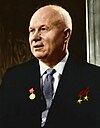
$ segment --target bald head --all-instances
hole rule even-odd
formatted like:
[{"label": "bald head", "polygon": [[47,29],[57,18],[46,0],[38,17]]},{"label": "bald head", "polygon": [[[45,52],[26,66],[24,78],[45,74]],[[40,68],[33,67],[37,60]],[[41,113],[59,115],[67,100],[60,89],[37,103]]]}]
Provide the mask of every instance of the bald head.
[{"label": "bald head", "polygon": [[50,19],[53,20],[54,18],[56,25],[61,25],[61,22],[63,24],[65,28],[69,28],[72,32],[72,21],[71,17],[67,11],[63,8],[59,6],[55,5],[47,5],[45,6],[44,6],[38,9],[33,15],[31,19],[39,14],[40,16],[40,12],[42,16],[44,13],[47,17],[45,17],[45,20],[48,20],[48,16],[49,16],[49,21]]}]

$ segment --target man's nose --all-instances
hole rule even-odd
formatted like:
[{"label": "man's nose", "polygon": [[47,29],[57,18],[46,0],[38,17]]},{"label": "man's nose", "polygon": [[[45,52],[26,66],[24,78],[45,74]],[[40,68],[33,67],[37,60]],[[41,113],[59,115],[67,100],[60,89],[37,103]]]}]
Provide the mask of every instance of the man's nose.
[{"label": "man's nose", "polygon": [[38,31],[34,33],[33,36],[33,41],[39,41],[41,39],[41,35]]}]

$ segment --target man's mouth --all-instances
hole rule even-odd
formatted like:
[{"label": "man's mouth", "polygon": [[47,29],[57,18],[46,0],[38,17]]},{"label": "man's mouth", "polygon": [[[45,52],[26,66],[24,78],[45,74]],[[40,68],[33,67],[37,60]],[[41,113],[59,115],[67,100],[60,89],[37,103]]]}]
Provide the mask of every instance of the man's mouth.
[{"label": "man's mouth", "polygon": [[38,45],[35,45],[33,46],[35,51],[40,50],[45,46],[42,44]]},{"label": "man's mouth", "polygon": [[38,45],[34,46],[34,48],[40,48],[44,46],[45,45]]}]

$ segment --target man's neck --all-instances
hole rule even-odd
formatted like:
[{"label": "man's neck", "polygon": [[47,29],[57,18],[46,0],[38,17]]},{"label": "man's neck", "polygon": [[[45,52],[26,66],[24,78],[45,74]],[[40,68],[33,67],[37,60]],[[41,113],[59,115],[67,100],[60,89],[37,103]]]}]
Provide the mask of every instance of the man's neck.
[{"label": "man's neck", "polygon": [[56,65],[65,57],[67,53],[65,54],[61,57],[62,58],[56,59],[52,60],[54,59],[50,60],[44,60],[40,59],[40,61],[41,61],[47,65],[48,67],[52,68]]}]

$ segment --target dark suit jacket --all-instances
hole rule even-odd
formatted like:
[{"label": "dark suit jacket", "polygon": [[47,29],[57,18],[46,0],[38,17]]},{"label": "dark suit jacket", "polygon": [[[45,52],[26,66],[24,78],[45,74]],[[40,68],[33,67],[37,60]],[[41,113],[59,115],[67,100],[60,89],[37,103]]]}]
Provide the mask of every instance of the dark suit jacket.
[{"label": "dark suit jacket", "polygon": [[[72,127],[79,128],[100,128],[100,74],[100,68],[89,64],[81,64],[81,63],[74,60],[69,57],[64,69],[63,75],[61,77],[56,93],[55,97],[53,101],[50,109],[45,127],[46,128],[74,128]],[[40,128],[41,120],[41,113],[43,106],[44,105],[42,100],[41,99],[41,95],[42,95],[40,87],[40,77],[38,60],[34,59],[24,64],[22,64],[11,69],[6,72],[4,77],[0,91],[0,128]],[[34,89],[34,93],[37,97],[33,100],[29,99],[30,92],[29,93],[29,89],[33,88]],[[77,101],[81,98],[82,102],[78,103]],[[88,98],[86,99],[84,98],[87,94]]]}]

